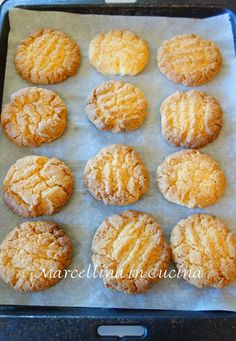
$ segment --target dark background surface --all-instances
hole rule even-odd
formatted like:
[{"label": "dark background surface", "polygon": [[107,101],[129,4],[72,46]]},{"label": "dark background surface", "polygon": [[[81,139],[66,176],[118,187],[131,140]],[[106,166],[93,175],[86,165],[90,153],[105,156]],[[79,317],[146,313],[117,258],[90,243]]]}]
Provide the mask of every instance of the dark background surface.
[{"label": "dark background surface", "polygon": [[[154,310],[135,310],[83,308],[0,306],[0,341],[17,340],[23,341],[34,340],[81,340],[85,341],[96,340],[113,340],[117,338],[105,337],[99,337],[97,333],[97,327],[101,325],[141,325],[146,327],[147,333],[139,338],[126,337],[121,340],[189,340],[226,341],[236,340],[236,313],[228,312],[215,312],[172,311]],[[236,0],[184,0],[169,1],[165,0],[139,0],[133,4],[105,4],[103,0],[23,0],[9,0],[4,2],[1,8],[0,27],[0,104],[1,106],[4,79],[7,44],[9,29],[8,10],[12,7],[18,7],[36,10],[52,10],[91,14],[141,15],[188,17],[202,18],[225,13],[230,13],[236,47]]]}]

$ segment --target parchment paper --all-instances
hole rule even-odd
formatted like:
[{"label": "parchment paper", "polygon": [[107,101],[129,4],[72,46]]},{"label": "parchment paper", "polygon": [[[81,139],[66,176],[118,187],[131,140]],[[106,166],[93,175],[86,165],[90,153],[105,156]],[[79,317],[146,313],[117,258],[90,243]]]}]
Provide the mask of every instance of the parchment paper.
[{"label": "parchment paper", "polygon": [[[227,14],[207,19],[186,19],[180,18],[83,15],[54,12],[42,12],[22,10],[10,10],[10,30],[4,93],[4,103],[8,102],[11,93],[30,84],[22,80],[16,73],[13,61],[13,53],[19,41],[39,28],[50,27],[64,31],[78,42],[81,49],[82,63],[77,75],[60,84],[47,87],[56,91],[65,101],[69,109],[68,128],[62,137],[53,143],[37,148],[25,148],[19,147],[7,140],[1,130],[0,149],[0,181],[2,182],[9,166],[21,157],[32,154],[56,157],[65,161],[72,169],[75,176],[75,189],[71,199],[63,210],[49,218],[61,224],[74,242],[74,255],[71,269],[87,269],[91,261],[91,244],[94,233],[105,217],[128,208],[145,211],[154,215],[164,230],[168,240],[172,228],[180,219],[196,212],[203,212],[216,215],[223,219],[235,233],[236,209],[236,182],[235,178],[236,160],[236,66],[231,25]],[[166,201],[157,190],[155,176],[157,165],[169,154],[178,150],[166,143],[161,135],[161,127],[159,110],[161,102],[169,95],[178,90],[187,90],[182,86],[172,83],[162,76],[156,66],[156,51],[164,39],[183,33],[195,33],[215,41],[219,46],[223,56],[224,64],[217,77],[205,85],[197,88],[217,97],[221,104],[224,112],[224,122],[222,132],[215,142],[202,149],[217,160],[227,176],[227,187],[223,197],[218,203],[203,210],[192,210]],[[105,32],[112,28],[129,28],[148,41],[150,52],[150,61],[145,70],[137,76],[121,78],[137,85],[145,94],[149,102],[149,114],[143,126],[135,132],[119,134],[99,131],[86,119],[85,108],[86,99],[92,88],[102,81],[120,77],[106,77],[98,73],[90,66],[88,58],[88,48],[90,40],[99,32]],[[73,279],[69,277],[47,291],[31,294],[22,294],[15,291],[0,281],[0,304],[71,306],[130,308],[207,310],[218,309],[236,310],[236,283],[221,290],[213,289],[197,289],[181,279],[164,279],[150,288],[146,293],[137,295],[127,295],[104,288],[101,279]],[[124,143],[135,147],[141,154],[150,173],[150,184],[148,192],[136,203],[127,207],[115,207],[107,206],[91,197],[84,185],[82,179],[84,167],[88,159],[95,154],[103,147],[113,143]],[[0,241],[15,226],[24,221],[9,210],[1,198],[0,203]]]}]

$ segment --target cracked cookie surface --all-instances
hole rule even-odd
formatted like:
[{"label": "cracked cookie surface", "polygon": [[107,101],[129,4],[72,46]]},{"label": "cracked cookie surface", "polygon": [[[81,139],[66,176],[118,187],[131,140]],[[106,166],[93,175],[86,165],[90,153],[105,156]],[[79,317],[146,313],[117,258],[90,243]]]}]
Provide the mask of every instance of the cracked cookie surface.
[{"label": "cracked cookie surface", "polygon": [[213,204],[220,199],[224,191],[226,184],[226,180],[224,174],[214,159],[208,155],[202,154],[197,150],[190,149],[174,153],[166,157],[163,163],[158,166],[157,173],[157,184],[160,191],[167,200],[191,208],[198,207],[202,208]]},{"label": "cracked cookie surface", "polygon": [[43,143],[48,143],[60,137],[64,131],[66,127],[67,108],[61,98],[53,91],[41,88],[31,87],[33,88],[25,88],[16,92],[11,95],[9,104],[4,106],[1,116],[1,123],[4,130],[9,139],[19,146],[39,146]]},{"label": "cracked cookie surface", "polygon": [[94,37],[90,43],[89,50],[89,58],[90,62],[96,69],[99,72],[106,75],[136,75],[142,71],[148,62],[149,56],[149,52],[147,44],[144,40],[136,36],[132,31],[126,30],[112,30],[105,34],[101,33]]},{"label": "cracked cookie surface", "polygon": [[61,82],[71,76],[75,75],[80,65],[80,50],[76,42],[64,33],[63,32],[51,29],[41,29],[20,42],[15,52],[15,62],[16,70],[23,79],[36,84],[52,84]]},{"label": "cracked cookie surface", "polygon": [[115,133],[134,130],[138,128],[143,122],[147,114],[147,108],[148,104],[144,95],[137,87],[132,84],[120,81],[106,81],[95,87],[87,101],[86,111],[89,119],[98,129],[105,130],[110,130]]},{"label": "cracked cookie surface", "polygon": [[103,279],[105,286],[114,290],[123,291],[128,294],[132,294],[144,291],[151,283],[159,280],[167,269],[169,264],[170,256],[170,248],[168,244],[165,240],[164,235],[162,230],[153,217],[142,212],[132,211],[125,211],[120,214],[113,215],[106,219],[100,226],[96,232],[93,240],[92,249],[93,254],[92,258],[95,268],[99,273],[104,274]]},{"label": "cracked cookie surface", "polygon": [[65,163],[55,158],[49,158],[41,156],[29,156],[16,160],[18,161],[11,166],[3,182],[4,192],[4,199],[7,205],[11,208],[13,212],[21,216],[28,217],[36,217],[42,215],[50,215],[61,209],[68,200],[71,194],[73,187],[73,176],[71,171]]},{"label": "cracked cookie surface", "polygon": [[16,290],[24,292],[32,292],[46,289],[56,284],[60,279],[58,275],[61,272],[60,276],[63,276],[63,270],[70,265],[72,256],[72,244],[70,240],[56,223],[47,221],[33,221],[31,222],[25,222],[13,229],[6,237],[0,245],[0,276],[5,283],[9,284]]},{"label": "cracked cookie surface", "polygon": [[148,190],[148,172],[139,154],[130,146],[119,144],[115,144],[104,148],[94,157],[89,160],[85,168],[84,179],[85,184],[93,197],[99,200],[103,200],[104,203],[110,205],[127,205],[135,202]]},{"label": "cracked cookie surface", "polygon": [[202,92],[194,90],[191,90],[186,92],[177,92],[166,98],[163,102],[160,109],[162,126],[162,133],[164,138],[172,144],[187,148],[201,148],[216,139],[220,132],[222,125],[222,110],[220,105],[214,97]]},{"label": "cracked cookie surface", "polygon": [[176,36],[168,40],[164,41],[158,50],[157,55],[157,64],[161,72],[170,80],[177,83],[180,83],[187,86],[195,86],[203,84],[207,82],[217,74],[222,64],[222,57],[219,49],[214,42],[202,39],[202,38],[194,34],[185,34]]},{"label": "cracked cookie surface", "polygon": [[183,278],[192,284],[200,288],[210,286],[221,288],[230,283],[236,279],[236,235],[229,231],[224,222],[218,218],[205,214],[196,214],[181,220],[172,230],[170,240],[173,260],[183,276]]}]

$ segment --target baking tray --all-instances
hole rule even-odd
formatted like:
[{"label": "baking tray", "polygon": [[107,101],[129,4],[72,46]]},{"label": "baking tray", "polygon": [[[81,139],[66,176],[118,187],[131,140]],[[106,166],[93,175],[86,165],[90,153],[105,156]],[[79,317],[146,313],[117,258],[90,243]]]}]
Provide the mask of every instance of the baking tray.
[{"label": "baking tray", "polygon": [[[123,340],[212,340],[236,340],[236,313],[224,311],[199,311],[141,310],[85,308],[10,306],[0,306],[0,341],[11,340],[83,340],[87,341],[94,340],[113,340],[119,338],[111,337],[100,337],[97,332],[97,328],[102,325],[142,325],[147,329],[142,337],[124,337]],[[112,4],[107,4],[102,0],[7,0],[1,5],[0,22],[0,106],[2,101],[8,37],[9,31],[9,22],[8,13],[9,9],[15,7],[36,10],[53,10],[84,14],[134,15],[163,16],[204,18],[226,13],[230,15],[234,36],[235,48],[236,46],[236,0],[230,0],[194,0],[179,0],[175,1],[161,0],[139,0],[135,3],[125,4],[120,3]]]}]

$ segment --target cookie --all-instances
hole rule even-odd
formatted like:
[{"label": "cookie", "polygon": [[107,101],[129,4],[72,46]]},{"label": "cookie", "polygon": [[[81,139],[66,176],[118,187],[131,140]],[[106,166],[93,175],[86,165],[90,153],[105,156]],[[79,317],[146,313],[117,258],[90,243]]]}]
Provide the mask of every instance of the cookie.
[{"label": "cookie", "polygon": [[14,57],[16,69],[20,76],[27,81],[36,84],[50,84],[59,83],[65,80],[69,77],[75,75],[80,65],[80,51],[79,47],[74,40],[61,31],[50,29],[41,29],[20,42],[15,52],[15,57]]},{"label": "cookie", "polygon": [[1,116],[1,122],[4,130],[9,139],[19,146],[23,146],[34,147],[39,146],[43,143],[48,143],[60,137],[63,133],[66,127],[67,109],[61,98],[53,91],[41,88],[31,87],[33,88],[24,88],[12,94],[10,98],[10,102],[4,106]]},{"label": "cookie", "polygon": [[176,146],[180,146],[186,148],[201,148],[214,141],[219,134],[221,130],[223,120],[222,119],[222,110],[220,105],[214,97],[202,92],[194,90],[184,92],[177,92],[166,98],[162,104],[160,109],[162,126],[162,133],[164,138],[170,143]]},{"label": "cookie", "polygon": [[46,289],[54,285],[63,277],[65,268],[70,265],[72,256],[72,244],[70,240],[56,223],[48,221],[33,221],[31,222],[25,222],[13,229],[6,237],[0,245],[0,276],[5,283],[10,285],[16,290],[23,292],[32,292]]},{"label": "cookie", "polygon": [[63,205],[67,202],[72,192],[73,184],[73,176],[70,169],[65,163],[55,158],[49,158],[41,156],[28,156],[17,160],[17,162],[11,166],[3,182],[4,192],[4,199],[6,203],[11,209],[15,213],[21,216],[28,217],[35,217],[43,215],[50,215],[61,209]]},{"label": "cookie", "polygon": [[166,241],[162,230],[152,216],[141,212],[131,211],[125,211],[120,214],[113,215],[106,219],[100,226],[96,232],[93,240],[92,249],[93,254],[92,258],[95,269],[102,276],[105,286],[114,290],[123,291],[128,294],[132,294],[144,291],[149,285],[149,284],[162,278],[169,265],[170,255],[170,248]]},{"label": "cookie", "polygon": [[105,204],[112,205],[127,205],[138,201],[142,194],[146,192],[148,188],[148,172],[139,154],[132,147],[120,144],[115,144],[104,148],[94,157],[89,160],[85,168],[84,177],[84,182],[92,196],[98,200],[102,200]]},{"label": "cookie", "polygon": [[221,288],[229,284],[236,279],[236,237],[227,227],[223,221],[218,218],[205,214],[195,214],[185,219],[182,219],[172,230],[170,239],[172,254],[172,258],[176,265],[183,279],[200,288],[205,287],[212,286],[217,288]]},{"label": "cookie", "polygon": [[202,154],[197,150],[190,149],[188,150],[180,151],[167,156],[163,163],[158,166],[157,173],[157,184],[160,191],[167,200],[191,208],[198,207],[202,208],[213,204],[219,200],[223,193],[226,185],[226,180],[224,174],[214,159],[208,155]]},{"label": "cookie", "polygon": [[110,130],[115,133],[134,130],[140,127],[144,120],[147,114],[147,109],[148,103],[143,93],[134,85],[120,81],[106,81],[95,87],[87,101],[86,111],[89,119],[98,129],[105,130]]},{"label": "cookie", "polygon": [[194,34],[185,34],[183,35],[179,35],[163,42],[157,53],[157,64],[162,74],[163,74],[170,80],[177,83],[180,83],[187,86],[195,86],[203,84],[215,77],[221,67],[222,61],[222,57],[219,49],[213,41],[205,40]]},{"label": "cookie", "polygon": [[97,71],[105,75],[135,75],[139,73],[144,69],[148,62],[149,56],[149,52],[147,44],[144,40],[138,37],[132,32],[128,30],[112,30],[105,34],[101,33],[94,37],[90,43],[89,50],[89,59],[91,64],[95,67]]}]

